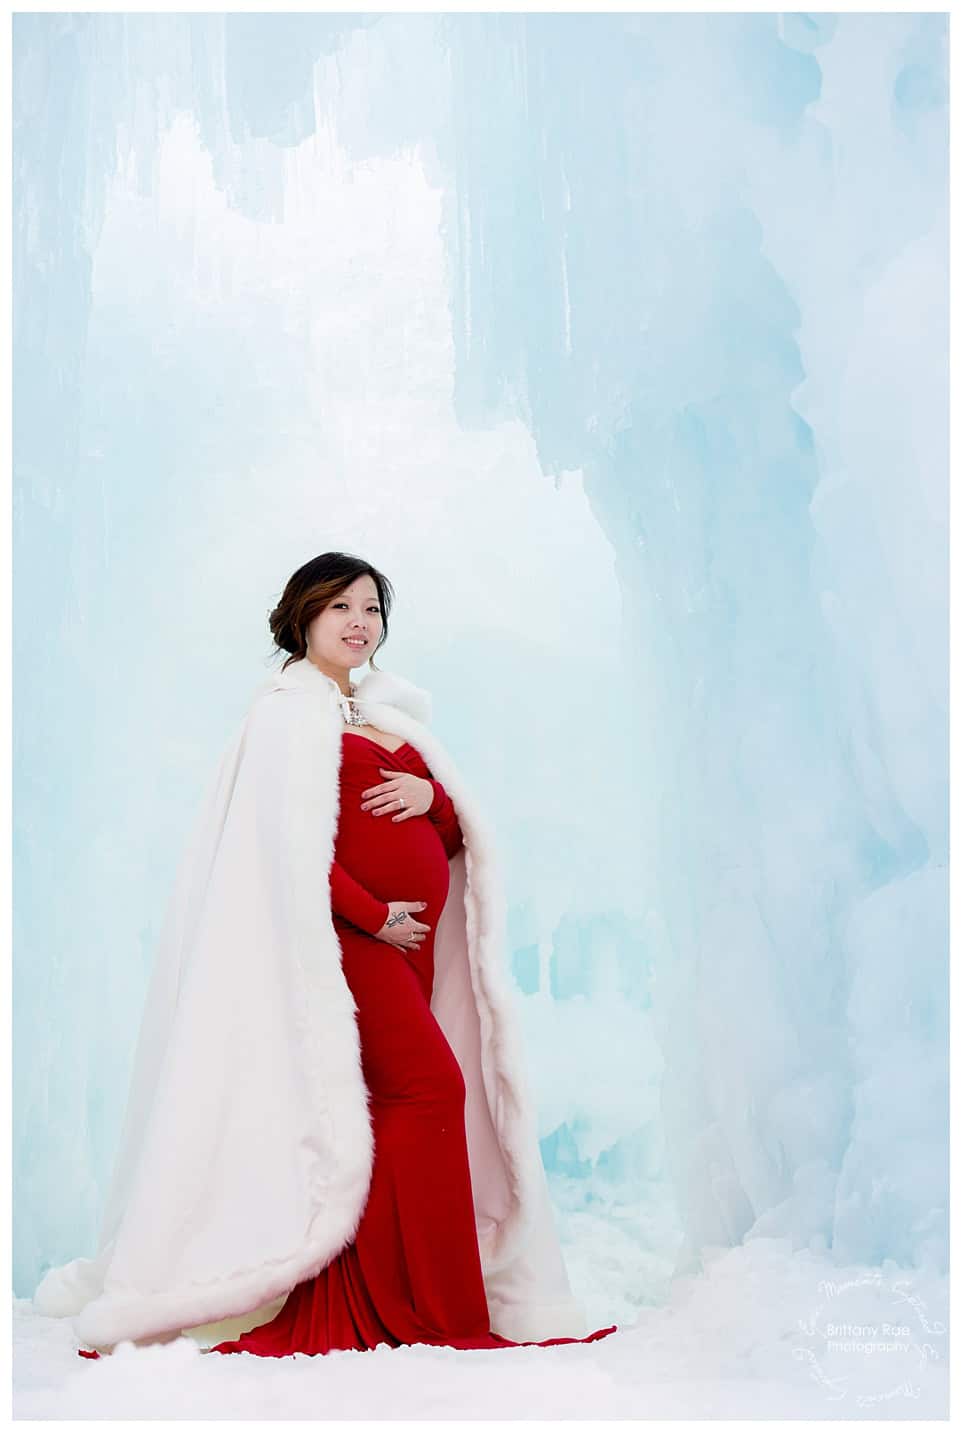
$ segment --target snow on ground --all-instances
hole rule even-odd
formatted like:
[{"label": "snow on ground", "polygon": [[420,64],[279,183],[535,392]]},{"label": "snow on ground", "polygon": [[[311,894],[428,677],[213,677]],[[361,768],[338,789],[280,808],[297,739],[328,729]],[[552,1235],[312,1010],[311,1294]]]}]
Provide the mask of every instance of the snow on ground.
[{"label": "snow on ground", "polygon": [[[948,1418],[948,1280],[887,1264],[880,1269],[838,1267],[808,1251],[792,1252],[787,1241],[761,1238],[712,1256],[699,1276],[675,1280],[659,1307],[646,1307],[622,1288],[597,1325],[619,1321],[619,1332],[595,1344],[462,1352],[421,1346],[273,1360],[244,1355],[204,1355],[190,1338],[146,1348],[121,1343],[110,1358],[81,1360],[70,1321],[38,1317],[24,1298],[13,1301],[14,1417],[22,1419],[211,1418],[278,1419],[526,1419],[767,1418],[885,1420]],[[584,1295],[593,1318],[599,1313],[596,1289]],[[623,1322],[615,1307],[632,1310],[633,1323]]]}]

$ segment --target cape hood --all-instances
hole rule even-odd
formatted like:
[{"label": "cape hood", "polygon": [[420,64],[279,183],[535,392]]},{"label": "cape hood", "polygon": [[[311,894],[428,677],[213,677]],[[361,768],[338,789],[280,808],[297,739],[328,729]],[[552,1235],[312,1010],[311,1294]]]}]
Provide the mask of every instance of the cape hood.
[{"label": "cape hood", "polygon": [[[148,1341],[185,1332],[211,1344],[268,1320],[294,1286],[315,1274],[353,1239],[367,1196],[375,1151],[352,995],[342,972],[340,946],[331,916],[329,878],[337,827],[342,729],[338,686],[305,658],[261,684],[204,797],[179,864],[160,935],[136,1049],[126,1111],[96,1253],[49,1270],[33,1295],[37,1312],[71,1317],[80,1340],[103,1351],[122,1340]],[[433,1012],[461,1065],[466,1087],[465,1119],[479,1244],[493,1332],[516,1341],[587,1335],[589,1328],[567,1280],[539,1151],[505,952],[505,905],[492,830],[446,749],[430,729],[430,695],[397,675],[373,670],[357,686],[367,721],[415,746],[453,801],[465,842],[451,862],[450,890],[436,929]]]}]

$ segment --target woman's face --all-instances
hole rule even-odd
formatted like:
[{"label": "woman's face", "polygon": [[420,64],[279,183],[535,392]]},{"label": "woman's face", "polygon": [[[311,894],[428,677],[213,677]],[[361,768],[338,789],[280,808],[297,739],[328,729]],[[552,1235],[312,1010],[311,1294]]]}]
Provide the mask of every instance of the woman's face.
[{"label": "woman's face", "polygon": [[[319,665],[344,672],[359,666],[371,656],[381,636],[383,625],[376,584],[368,574],[363,574],[331,601],[328,605],[311,623],[308,630],[308,653]],[[364,638],[364,645],[351,645],[347,638]]]}]

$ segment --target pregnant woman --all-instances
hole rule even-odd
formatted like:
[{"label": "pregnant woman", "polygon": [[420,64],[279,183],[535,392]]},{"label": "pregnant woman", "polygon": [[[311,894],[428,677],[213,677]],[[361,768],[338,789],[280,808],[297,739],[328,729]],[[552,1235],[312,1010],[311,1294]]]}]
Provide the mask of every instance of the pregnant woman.
[{"label": "pregnant woman", "polygon": [[370,1193],[354,1241],[314,1278],[297,1285],[273,1320],[210,1350],[275,1356],[421,1342],[467,1348],[491,1348],[512,1343],[491,1331],[476,1231],[464,1120],[465,1084],[459,1065],[431,1010],[434,976],[434,932],[449,892],[449,861],[462,847],[462,832],[451,800],[415,748],[368,724],[352,698],[351,666],[374,650],[381,634],[381,599],[374,578],[365,572],[313,621],[306,655],[344,693],[339,822],[330,880],[334,922],[341,944],[343,970],[357,1005],[363,1068],[372,1103],[375,1152]]},{"label": "pregnant woman", "polygon": [[[502,915],[491,836],[447,753],[426,726],[430,702],[421,690],[374,667],[373,655],[386,639],[391,586],[377,569],[350,554],[325,553],[294,573],[271,617],[271,630],[287,661],[263,689],[221,764],[182,862],[148,994],[125,1121],[97,1255],[49,1271],[33,1298],[39,1312],[73,1314],[88,1357],[127,1339],[153,1343],[188,1333],[212,1352],[273,1356],[423,1343],[467,1349],[593,1341],[615,1331],[613,1325],[590,1333],[567,1281],[537,1144],[503,964]],[[372,672],[356,687],[350,671],[370,659]]]}]

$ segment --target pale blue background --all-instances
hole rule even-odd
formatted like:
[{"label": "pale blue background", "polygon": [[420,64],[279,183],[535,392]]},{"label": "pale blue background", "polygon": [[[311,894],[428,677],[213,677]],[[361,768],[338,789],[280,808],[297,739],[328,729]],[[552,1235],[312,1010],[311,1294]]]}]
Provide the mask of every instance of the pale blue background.
[{"label": "pale blue background", "polygon": [[270,660],[266,615],[292,569],[328,547],[360,552],[389,573],[399,598],[381,662],[433,692],[436,728],[497,823],[509,888],[512,955],[548,1164],[575,1282],[615,1316],[663,1298],[672,1272],[697,1268],[706,1249],[769,1233],[846,1260],[944,1270],[947,1260],[947,25],[944,15],[18,15],[14,18],[15,624],[14,1192],[16,1293],[29,1295],[45,1267],[93,1249],[152,953],[181,839],[208,774]]}]

